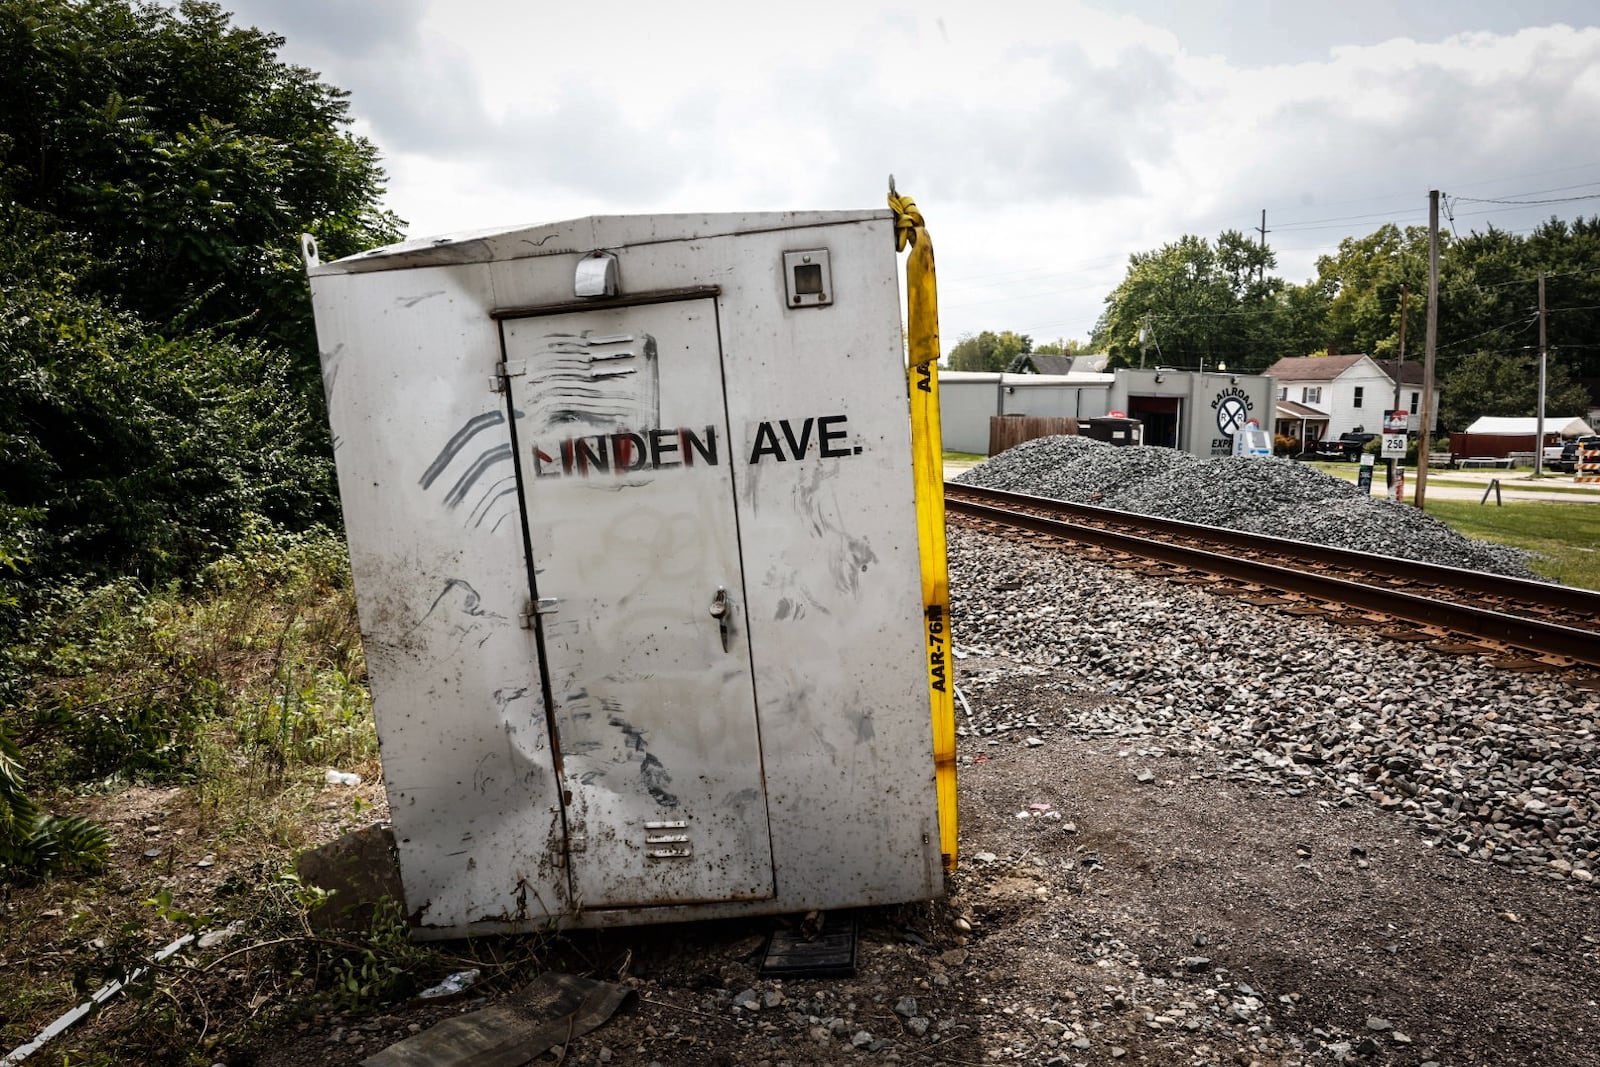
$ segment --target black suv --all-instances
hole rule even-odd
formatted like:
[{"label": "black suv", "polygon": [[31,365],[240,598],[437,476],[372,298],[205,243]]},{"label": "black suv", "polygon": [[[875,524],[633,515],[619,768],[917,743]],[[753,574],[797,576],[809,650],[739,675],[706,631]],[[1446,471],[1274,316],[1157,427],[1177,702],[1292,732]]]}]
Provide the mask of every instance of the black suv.
[{"label": "black suv", "polygon": [[1575,473],[1580,450],[1600,450],[1600,434],[1580,437],[1566,442],[1563,447],[1560,458],[1552,461],[1549,466],[1553,472]]}]

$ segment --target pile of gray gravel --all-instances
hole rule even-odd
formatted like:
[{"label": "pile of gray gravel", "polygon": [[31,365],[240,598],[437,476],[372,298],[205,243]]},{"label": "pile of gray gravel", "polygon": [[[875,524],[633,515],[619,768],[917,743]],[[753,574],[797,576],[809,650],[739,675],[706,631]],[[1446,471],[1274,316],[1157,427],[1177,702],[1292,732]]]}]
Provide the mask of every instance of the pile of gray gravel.
[{"label": "pile of gray gravel", "polygon": [[[1292,794],[1331,789],[1346,803],[1368,802],[1401,815],[1437,844],[1473,861],[1519,867],[1546,877],[1594,884],[1600,873],[1600,696],[1558,675],[1511,675],[1468,657],[1448,657],[1421,646],[1396,647],[1373,633],[1310,619],[1289,620],[1274,612],[1078,558],[958,528],[949,537],[952,620],[958,658],[1003,657],[1016,662],[962,669],[963,735],[992,743],[1044,744],[1052,724],[1081,735],[1123,738],[1135,744],[1226,755],[1234,772],[1252,780],[1281,782]],[[985,690],[1010,694],[998,703]],[[1027,700],[1013,699],[1033,682]]]},{"label": "pile of gray gravel", "polygon": [[1027,441],[955,477],[959,483],[1095,505],[1178,520],[1242,530],[1353,550],[1537,580],[1521,549],[1466,538],[1413,507],[1363,494],[1351,483],[1296,462],[1274,458],[1235,458],[1199,459],[1183,451],[1153,446],[1116,447],[1079,436],[1052,436]]}]

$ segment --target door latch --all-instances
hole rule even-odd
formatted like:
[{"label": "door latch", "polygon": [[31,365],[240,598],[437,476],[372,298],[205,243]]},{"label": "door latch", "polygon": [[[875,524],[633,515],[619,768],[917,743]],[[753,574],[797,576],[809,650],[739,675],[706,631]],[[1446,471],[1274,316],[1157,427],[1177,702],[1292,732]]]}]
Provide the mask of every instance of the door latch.
[{"label": "door latch", "polygon": [[709,614],[718,621],[722,648],[725,653],[730,650],[731,631],[730,608],[728,593],[724,587],[719,586],[712,599],[709,609]]}]

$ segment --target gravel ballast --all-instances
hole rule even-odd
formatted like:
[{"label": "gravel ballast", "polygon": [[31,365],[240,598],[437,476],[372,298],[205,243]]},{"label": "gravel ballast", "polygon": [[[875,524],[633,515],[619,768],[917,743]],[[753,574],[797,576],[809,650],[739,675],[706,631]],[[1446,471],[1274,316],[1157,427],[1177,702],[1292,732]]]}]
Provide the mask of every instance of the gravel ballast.
[{"label": "gravel ballast", "polygon": [[[976,813],[986,827],[1012,827],[1012,858],[968,854],[969,870],[991,859],[1008,873],[1064,862],[1083,886],[1072,899],[1091,940],[1092,963],[1120,979],[1048,1063],[1103,1062],[1106,1041],[1140,1038],[1143,1062],[1270,1064],[1588,1063],[1596,1001],[1593,880],[1600,871],[1600,697],[1584,674],[1519,674],[1318,620],[1293,618],[1157,578],[959,527],[950,528],[952,635],[957,642],[963,789],[1016,777],[1013,817]],[[1026,959],[1029,937],[1054,939],[1048,922],[1019,927],[1011,950]],[[1075,1026],[1097,998],[1080,998],[1054,1017]]]},{"label": "gravel ballast", "polygon": [[[951,582],[955,639],[969,650],[997,653],[1042,671],[1081,678],[1081,692],[1061,710],[1064,724],[1081,735],[1135,739],[1222,754],[1235,770],[1301,793],[1317,787],[1342,803],[1371,803],[1404,816],[1439,846],[1467,857],[1585,884],[1596,877],[1600,851],[1600,695],[1552,674],[1520,675],[1311,619],[1296,619],[1119,570],[957,528],[951,531]],[[991,713],[965,724],[982,736],[1037,734],[1034,723]],[[994,680],[980,672],[966,684],[979,689]]]},{"label": "gravel ballast", "polygon": [[1199,459],[1183,451],[1153,446],[1115,447],[1080,436],[1052,436],[1027,441],[955,477],[957,483],[1028,494],[1419,561],[1537,580],[1522,549],[1468,539],[1413,507],[1361,493],[1354,484],[1293,461],[1274,458],[1233,458]]}]

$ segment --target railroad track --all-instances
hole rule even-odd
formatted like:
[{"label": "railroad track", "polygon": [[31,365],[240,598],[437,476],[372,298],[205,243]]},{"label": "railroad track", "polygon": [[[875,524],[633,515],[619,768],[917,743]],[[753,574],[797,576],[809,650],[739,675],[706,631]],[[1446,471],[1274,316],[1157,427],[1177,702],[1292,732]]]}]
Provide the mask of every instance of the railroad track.
[{"label": "railroad track", "polygon": [[947,512],[968,521],[1075,542],[1094,555],[1182,583],[1207,585],[1207,591],[1339,623],[1376,627],[1391,640],[1425,642],[1439,651],[1486,656],[1499,666],[1519,669],[1600,668],[1600,593],[1417,562],[1044,498],[945,482]]}]

